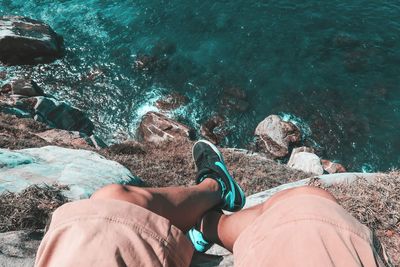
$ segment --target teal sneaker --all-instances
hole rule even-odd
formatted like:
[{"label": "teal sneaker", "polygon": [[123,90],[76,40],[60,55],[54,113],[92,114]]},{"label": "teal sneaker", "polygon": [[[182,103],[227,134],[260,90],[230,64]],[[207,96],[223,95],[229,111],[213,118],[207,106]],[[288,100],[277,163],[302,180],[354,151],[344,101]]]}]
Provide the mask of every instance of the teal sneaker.
[{"label": "teal sneaker", "polygon": [[207,251],[213,244],[213,243],[206,241],[202,233],[198,230],[194,228],[192,228],[188,231],[187,235],[194,247],[197,252],[203,253]]},{"label": "teal sneaker", "polygon": [[197,184],[201,183],[206,178],[211,178],[216,180],[220,185],[222,202],[220,208],[227,211],[234,212],[242,209],[245,204],[246,199],[243,191],[229,173],[225,165],[222,155],[216,146],[205,140],[199,140],[194,145],[192,151],[193,159],[198,171],[196,179]]}]

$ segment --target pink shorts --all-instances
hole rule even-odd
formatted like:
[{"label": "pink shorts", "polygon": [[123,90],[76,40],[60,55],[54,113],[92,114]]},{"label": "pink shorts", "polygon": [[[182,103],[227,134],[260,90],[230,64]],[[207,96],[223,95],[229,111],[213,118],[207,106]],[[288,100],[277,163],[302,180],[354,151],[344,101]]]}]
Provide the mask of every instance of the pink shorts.
[{"label": "pink shorts", "polygon": [[242,232],[235,243],[233,250],[235,266],[242,266],[246,267],[255,266],[327,266],[385,266],[374,246],[374,239],[370,230],[360,223],[339,205],[333,201],[319,196],[308,194],[292,195],[277,202],[267,210]]},{"label": "pink shorts", "polygon": [[114,200],[89,200],[77,201],[63,205],[54,212],[50,226],[42,241],[37,254],[35,266],[75,266],[105,266],[109,267],[116,266],[189,266],[193,252],[190,242],[180,230],[174,226],[166,219],[148,210],[124,201]]}]

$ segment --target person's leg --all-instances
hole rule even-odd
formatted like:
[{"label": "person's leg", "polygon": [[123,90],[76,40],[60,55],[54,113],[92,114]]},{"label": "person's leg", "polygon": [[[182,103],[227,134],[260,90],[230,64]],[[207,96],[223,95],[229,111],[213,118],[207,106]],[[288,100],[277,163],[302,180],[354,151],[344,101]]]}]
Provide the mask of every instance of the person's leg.
[{"label": "person's leg", "polygon": [[188,231],[192,227],[200,220],[204,213],[221,202],[221,194],[219,189],[219,185],[215,180],[207,178],[199,184],[191,187],[176,187],[154,188],[142,188],[134,186],[122,185],[112,185],[106,186],[95,192],[90,199],[114,199],[126,201],[137,205],[147,209],[169,220],[174,225],[184,232]]},{"label": "person's leg", "polygon": [[276,194],[265,202],[229,215],[225,215],[220,212],[212,211],[206,213],[202,220],[201,230],[206,240],[219,244],[231,251],[233,250],[233,246],[236,240],[245,228],[257,219],[257,217],[265,212],[278,201],[296,194],[314,194],[331,200],[337,202],[331,194],[324,190],[315,187],[305,186],[303,187],[295,188],[282,191]]}]

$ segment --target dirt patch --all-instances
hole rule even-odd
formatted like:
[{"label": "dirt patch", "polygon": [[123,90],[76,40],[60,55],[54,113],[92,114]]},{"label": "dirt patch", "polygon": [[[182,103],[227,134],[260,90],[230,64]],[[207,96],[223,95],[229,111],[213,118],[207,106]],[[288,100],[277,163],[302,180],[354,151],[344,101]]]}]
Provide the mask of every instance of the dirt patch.
[{"label": "dirt patch", "polygon": [[0,148],[19,149],[36,147],[40,147],[44,146],[49,145],[49,143],[33,134],[35,133],[47,130],[48,128],[43,124],[35,121],[31,119],[24,119],[2,113],[0,113]]}]

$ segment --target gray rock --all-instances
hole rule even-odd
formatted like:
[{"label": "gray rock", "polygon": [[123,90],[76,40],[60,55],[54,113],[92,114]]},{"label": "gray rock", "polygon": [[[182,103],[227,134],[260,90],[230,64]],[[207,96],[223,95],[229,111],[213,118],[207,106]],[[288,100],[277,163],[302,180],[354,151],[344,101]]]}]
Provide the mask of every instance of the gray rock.
[{"label": "gray rock", "polygon": [[47,147],[26,149],[13,151],[5,149],[0,149],[0,193],[5,191],[18,192],[33,184],[52,184],[69,185],[69,190],[64,194],[72,200],[87,198],[95,191],[105,185],[114,183],[125,184],[141,184],[141,180],[133,175],[128,169],[116,162],[108,160],[94,152],[85,150],[70,149],[53,146],[45,146]]},{"label": "gray rock", "polygon": [[143,117],[139,127],[139,132],[143,140],[147,142],[155,143],[159,143],[167,141],[177,140],[182,139],[190,139],[193,134],[193,130],[187,126],[171,119],[162,114],[155,112],[147,112]]},{"label": "gray rock", "polygon": [[19,231],[15,231],[3,233],[0,233],[0,267],[21,266],[25,267],[30,267],[34,265],[35,258],[36,252],[39,246],[41,240],[43,236],[43,231],[40,230],[36,231],[24,230]]},{"label": "gray rock", "polygon": [[[33,97],[27,95],[35,95],[42,94],[41,89],[32,81],[19,80],[16,84],[12,86],[12,90],[8,94],[0,94],[0,112],[15,115],[19,117],[29,118],[29,117],[46,124],[51,127],[71,131],[78,131],[92,136],[94,129],[94,124],[83,111],[71,106],[65,102],[59,101],[50,96],[37,96]],[[18,94],[12,94],[12,91],[18,92]]]},{"label": "gray rock", "polygon": [[270,115],[261,122],[258,125],[255,130],[255,135],[257,138],[257,145],[258,149],[269,154],[275,158],[281,158],[287,156],[288,152],[288,148],[290,144],[299,142],[301,139],[301,132],[295,125],[290,122],[286,122],[282,120],[279,116],[275,115]]},{"label": "gray rock", "polygon": [[37,101],[36,105],[34,106],[35,120],[45,123],[50,126],[56,128],[73,131],[77,131],[85,133],[89,135],[93,134],[94,125],[84,112],[67,104],[48,97],[36,97]]},{"label": "gray rock", "polygon": [[42,22],[25,17],[17,16],[6,16],[4,17],[0,17],[0,61],[7,65],[19,65],[45,63],[51,62],[58,58],[62,57],[64,52],[63,42],[63,38],[54,32],[49,25]]},{"label": "gray rock", "polygon": [[19,79],[12,80],[10,84],[11,86],[12,94],[17,95],[21,95],[30,97],[31,96],[42,96],[44,95],[44,91],[37,85],[37,83],[32,80],[23,78],[19,78]]},{"label": "gray rock", "polygon": [[318,175],[322,175],[324,171],[321,162],[320,158],[315,154],[311,152],[306,152],[309,151],[313,151],[312,149],[305,147],[299,147],[301,148],[297,148],[293,149],[292,153],[289,160],[287,164],[291,168]]}]

